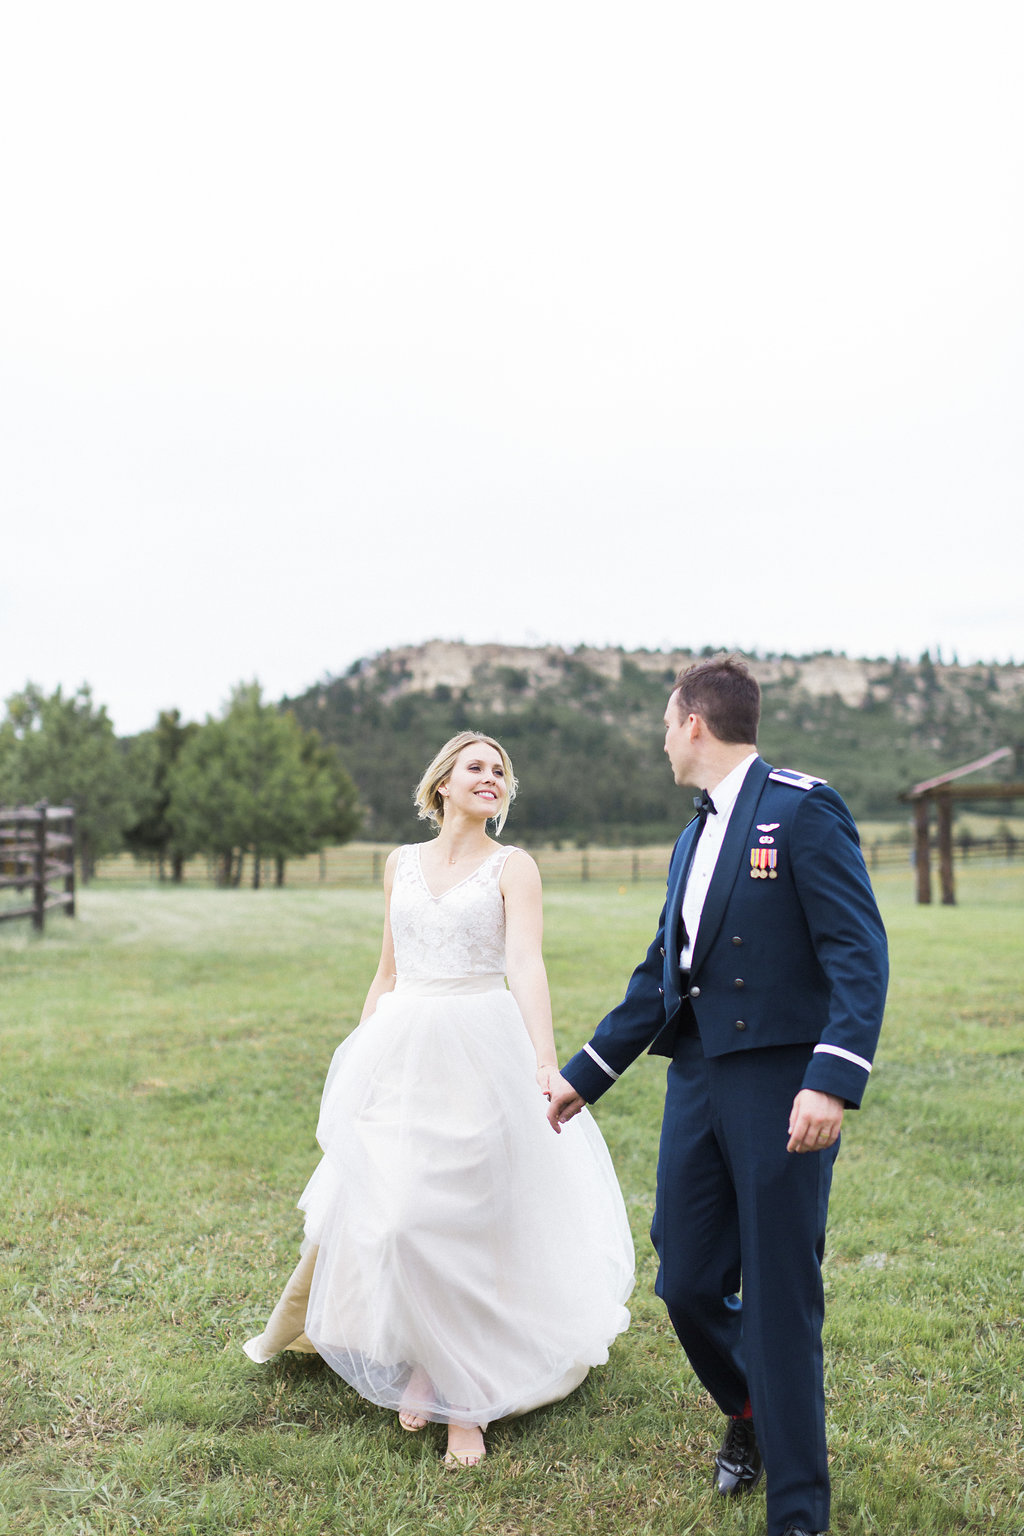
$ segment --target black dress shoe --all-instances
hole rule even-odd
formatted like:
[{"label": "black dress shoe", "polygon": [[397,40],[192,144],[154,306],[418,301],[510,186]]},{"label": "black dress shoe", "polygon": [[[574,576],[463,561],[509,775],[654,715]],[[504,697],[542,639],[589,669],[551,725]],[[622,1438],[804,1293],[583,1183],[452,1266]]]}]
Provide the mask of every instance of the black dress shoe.
[{"label": "black dress shoe", "polygon": [[757,1444],[753,1420],[741,1418],[731,1418],[721,1446],[715,1457],[715,1486],[718,1493],[724,1496],[733,1496],[754,1488],[763,1475],[763,1463]]}]

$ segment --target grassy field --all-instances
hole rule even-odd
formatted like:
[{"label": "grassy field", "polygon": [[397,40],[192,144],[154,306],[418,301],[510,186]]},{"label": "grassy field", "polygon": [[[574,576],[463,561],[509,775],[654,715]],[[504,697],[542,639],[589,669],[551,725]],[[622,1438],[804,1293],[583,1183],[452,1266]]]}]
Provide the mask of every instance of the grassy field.
[{"label": "grassy field", "polygon": [[[440,1434],[409,1437],[312,1359],[252,1366],[237,1345],[258,1328],[294,1260],[301,1226],[293,1204],[317,1157],[312,1135],[321,1081],[336,1040],[352,1026],[376,960],[380,897],[364,890],[224,892],[106,887],[84,893],[79,920],[53,919],[41,941],[23,923],[0,929],[3,1343],[0,1347],[0,1534],[314,1536],[329,1532],[376,1536],[546,1536],[550,1533],[755,1536],[765,1524],[762,1496],[725,1508],[711,1499],[707,1468],[720,1420],[682,1360],[653,1291],[654,1264],[647,1241],[664,1065],[644,1057],[599,1107],[635,1230],[639,1266],[632,1327],[600,1370],[569,1401],[493,1430],[489,1458],[477,1474],[446,1476],[439,1467]],[[1024,1026],[1019,996],[1024,868],[964,869],[956,908],[915,908],[905,870],[878,881],[893,948],[894,980],[884,1042],[864,1111],[849,1118],[832,1203],[826,1339],[835,1536],[946,1536],[957,1531],[1017,1536],[1024,1530],[1022,1216]],[[563,1049],[575,1048],[620,990],[648,939],[662,897],[656,884],[560,885],[549,891],[547,953]]]}]

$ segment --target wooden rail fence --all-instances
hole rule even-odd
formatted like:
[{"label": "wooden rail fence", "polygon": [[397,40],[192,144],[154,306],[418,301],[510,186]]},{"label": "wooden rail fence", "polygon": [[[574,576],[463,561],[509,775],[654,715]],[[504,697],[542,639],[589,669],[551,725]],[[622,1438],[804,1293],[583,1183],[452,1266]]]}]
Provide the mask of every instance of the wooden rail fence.
[{"label": "wooden rail fence", "polygon": [[32,807],[0,808],[0,892],[14,890],[20,896],[29,888],[33,895],[30,903],[11,906],[0,905],[0,922],[29,916],[36,931],[43,931],[46,911],[62,908],[72,917],[75,913],[74,834],[74,810],[69,807],[52,807],[42,801]]},{"label": "wooden rail fence", "polygon": [[[563,881],[614,882],[621,884],[651,881],[664,885],[672,845],[631,848],[531,848],[546,884]],[[295,889],[314,887],[341,888],[379,886],[391,844],[351,843],[287,861],[286,886]],[[972,837],[963,835],[956,840],[954,854],[957,861],[1012,860],[1024,858],[1024,839],[1012,836]],[[95,882],[148,883],[159,880],[158,863],[123,853],[100,860],[94,873]],[[911,841],[873,839],[864,842],[864,855],[870,871],[912,867],[916,851]],[[186,862],[183,873],[186,884],[194,886],[214,885],[217,877],[214,862],[198,858]]]}]

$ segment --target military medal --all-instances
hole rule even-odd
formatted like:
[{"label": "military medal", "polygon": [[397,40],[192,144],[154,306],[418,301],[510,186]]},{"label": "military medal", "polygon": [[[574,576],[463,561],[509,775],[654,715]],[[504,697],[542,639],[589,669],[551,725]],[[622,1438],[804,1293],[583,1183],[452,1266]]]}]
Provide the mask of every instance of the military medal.
[{"label": "military medal", "polygon": [[777,879],[777,868],[778,850],[774,847],[759,846],[750,850],[750,876],[754,879]]}]

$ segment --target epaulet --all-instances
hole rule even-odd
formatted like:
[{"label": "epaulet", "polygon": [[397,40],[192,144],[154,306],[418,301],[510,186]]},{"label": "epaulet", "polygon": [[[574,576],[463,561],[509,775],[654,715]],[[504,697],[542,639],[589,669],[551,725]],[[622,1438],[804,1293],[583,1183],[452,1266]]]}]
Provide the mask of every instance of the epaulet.
[{"label": "epaulet", "polygon": [[770,772],[769,779],[802,790],[807,791],[819,785],[826,784],[827,780],[788,769],[777,769]]}]

